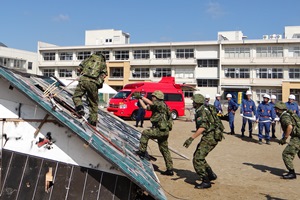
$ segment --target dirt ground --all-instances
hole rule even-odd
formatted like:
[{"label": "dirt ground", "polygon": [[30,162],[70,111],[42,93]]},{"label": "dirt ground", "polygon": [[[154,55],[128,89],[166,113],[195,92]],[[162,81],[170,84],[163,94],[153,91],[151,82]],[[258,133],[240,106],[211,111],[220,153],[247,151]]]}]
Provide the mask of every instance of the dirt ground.
[{"label": "dirt ground", "polygon": [[[254,130],[253,139],[246,138],[241,138],[241,117],[238,113],[235,118],[235,129],[236,135],[229,135],[225,134],[225,140],[219,143],[213,151],[208,155],[207,160],[214,171],[218,176],[217,180],[213,181],[212,188],[201,190],[193,188],[196,183],[200,183],[199,178],[195,172],[192,163],[193,153],[201,137],[196,138],[187,150],[182,146],[185,140],[191,136],[195,130],[195,123],[189,120],[189,112],[186,112],[187,116],[179,119],[175,121],[174,127],[170,134],[169,141],[169,146],[175,149],[182,154],[188,156],[190,160],[183,159],[179,156],[171,152],[173,160],[175,175],[171,177],[167,176],[161,176],[160,171],[165,171],[165,166],[163,158],[158,149],[157,144],[152,141],[149,142],[148,152],[159,158],[153,164],[168,199],[228,199],[258,199],[277,200],[286,199],[293,200],[300,199],[300,159],[296,156],[294,160],[294,164],[298,177],[296,180],[284,180],[279,177],[287,171],[281,157],[282,152],[285,147],[278,144],[276,139],[271,141],[271,145],[264,144],[259,145],[257,136],[258,130]],[[281,136],[280,124],[276,124],[276,135]],[[227,133],[230,129],[227,121],[223,121]],[[150,120],[145,120],[144,128],[150,127]],[[248,131],[244,134],[248,137]],[[128,122],[134,124],[133,120]]]}]

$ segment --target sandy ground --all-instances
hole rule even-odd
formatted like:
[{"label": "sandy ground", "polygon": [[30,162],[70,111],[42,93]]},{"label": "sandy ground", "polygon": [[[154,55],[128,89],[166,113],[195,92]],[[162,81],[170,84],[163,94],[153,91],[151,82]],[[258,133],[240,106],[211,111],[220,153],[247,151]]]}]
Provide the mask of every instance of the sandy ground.
[{"label": "sandy ground", "polygon": [[[265,199],[270,200],[289,199],[293,200],[300,199],[300,159],[296,156],[294,160],[294,164],[298,177],[296,180],[284,180],[279,177],[287,171],[281,157],[282,152],[285,147],[278,144],[276,140],[271,140],[271,145],[259,145],[257,136],[258,130],[254,131],[253,139],[246,138],[241,138],[241,116],[237,114],[235,120],[235,127],[236,135],[229,135],[225,134],[225,140],[219,143],[213,151],[208,155],[207,160],[214,171],[218,176],[218,179],[213,182],[212,188],[201,190],[193,188],[196,183],[200,183],[199,178],[195,172],[192,163],[193,153],[201,137],[196,138],[187,150],[182,146],[185,140],[191,136],[195,130],[195,122],[189,121],[189,113],[187,112],[187,117],[182,117],[175,121],[174,127],[170,134],[169,141],[169,146],[175,149],[182,154],[188,156],[191,160],[186,160],[171,152],[173,160],[175,174],[173,177],[163,176],[158,172],[166,170],[163,158],[158,149],[157,144],[150,140],[149,144],[148,151],[159,159],[153,164],[168,199],[243,199]],[[276,136],[281,135],[280,125],[276,124]],[[225,127],[225,131],[228,132],[229,128],[228,122],[222,121]],[[145,129],[150,126],[149,120],[146,120],[144,126]],[[134,124],[133,120],[127,123]],[[248,136],[248,130],[245,134]]]}]

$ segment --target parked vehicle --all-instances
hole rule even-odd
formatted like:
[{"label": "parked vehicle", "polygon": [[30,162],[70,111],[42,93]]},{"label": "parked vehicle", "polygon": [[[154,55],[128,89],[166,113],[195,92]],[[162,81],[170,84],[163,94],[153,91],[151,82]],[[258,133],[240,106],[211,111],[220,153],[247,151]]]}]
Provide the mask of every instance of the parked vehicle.
[{"label": "parked vehicle", "polygon": [[[175,83],[174,77],[164,77],[158,82],[139,82],[125,85],[123,89],[121,90],[114,96],[110,100],[107,109],[109,112],[113,112],[117,116],[124,118],[130,118],[133,120],[135,120],[138,108],[137,105],[137,99],[133,98],[132,95],[135,92],[140,92],[144,94],[147,98],[151,99],[151,94],[156,90],[161,90],[164,94],[164,99],[166,103],[169,107],[172,113],[172,118],[176,119],[180,116],[184,116],[185,107],[184,96],[180,85]],[[151,111],[146,111],[145,118],[151,118]]]}]

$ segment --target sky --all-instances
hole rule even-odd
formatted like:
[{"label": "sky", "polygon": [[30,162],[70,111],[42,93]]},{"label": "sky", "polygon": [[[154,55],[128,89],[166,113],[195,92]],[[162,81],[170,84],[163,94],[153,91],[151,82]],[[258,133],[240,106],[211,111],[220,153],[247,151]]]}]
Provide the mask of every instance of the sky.
[{"label": "sky", "polygon": [[202,0],[88,0],[81,1],[71,0],[53,0],[49,1],[33,0],[10,0],[0,2],[1,8],[0,14],[1,20],[0,37],[0,41],[9,47],[12,48],[36,52],[38,41],[54,44],[60,46],[70,46],[85,45],[85,30],[110,29],[120,30],[130,34],[130,43],[167,42],[207,41],[216,40],[218,31],[234,31],[239,30],[250,39],[261,39],[263,35],[280,34],[284,34],[284,26],[300,26],[300,0],[294,0]]}]

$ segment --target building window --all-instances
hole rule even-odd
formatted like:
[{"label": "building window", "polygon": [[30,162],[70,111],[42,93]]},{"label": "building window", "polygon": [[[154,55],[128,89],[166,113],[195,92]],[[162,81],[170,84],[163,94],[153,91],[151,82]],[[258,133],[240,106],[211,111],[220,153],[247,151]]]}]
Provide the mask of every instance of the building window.
[{"label": "building window", "polygon": [[150,69],[148,68],[134,68],[132,71],[132,77],[135,78],[149,78],[150,76]]},{"label": "building window", "polygon": [[107,43],[111,43],[112,41],[112,39],[106,39],[105,42]]},{"label": "building window", "polygon": [[289,78],[292,79],[300,79],[300,68],[290,68],[289,71]]},{"label": "building window", "polygon": [[250,48],[244,47],[237,47],[235,48],[225,48],[225,58],[249,58],[250,56]]},{"label": "building window", "polygon": [[71,52],[62,52],[59,54],[60,60],[73,60],[73,53]]},{"label": "building window", "polygon": [[55,74],[55,69],[43,69],[42,72],[43,70],[43,75],[48,77],[56,75]]},{"label": "building window", "polygon": [[77,55],[77,60],[83,60],[87,58],[91,55],[91,52],[89,51],[85,51],[83,52],[78,52]]},{"label": "building window", "polygon": [[59,69],[59,77],[72,77],[72,70],[70,69]]},{"label": "building window", "polygon": [[218,80],[216,79],[197,79],[197,86],[200,87],[217,87],[218,85]]},{"label": "building window", "polygon": [[258,58],[267,57],[283,57],[283,47],[257,47],[256,50],[256,55]]},{"label": "building window", "polygon": [[200,59],[202,60],[197,60],[198,66],[199,67],[218,67],[219,61],[220,60],[214,59]]},{"label": "building window", "polygon": [[194,49],[177,49],[176,52],[176,58],[183,58],[187,59],[190,58],[194,58]]},{"label": "building window", "polygon": [[194,78],[194,69],[175,69],[175,77],[181,79],[190,79]]},{"label": "building window", "polygon": [[271,78],[278,79],[282,79],[283,77],[283,70],[278,68],[259,68],[258,70],[257,68],[256,74],[257,78],[262,78],[273,79]]},{"label": "building window", "polygon": [[153,77],[157,77],[155,78],[162,77],[170,77],[171,75],[171,68],[157,68],[153,70]]},{"label": "building window", "polygon": [[47,53],[43,53],[43,57],[44,61],[54,61],[55,59],[55,53],[54,52],[51,52]]},{"label": "building window", "polygon": [[[300,90],[298,89],[290,89],[290,94],[294,94],[296,98],[296,102],[299,103],[300,95]],[[285,101],[287,101],[286,99]]]},{"label": "building window", "polygon": [[257,101],[258,104],[263,101],[263,98],[264,94],[275,95],[277,99],[277,101],[282,101],[282,90],[278,89],[257,89],[256,91],[257,99],[256,97]]},{"label": "building window", "polygon": [[293,57],[300,57],[300,47],[294,47],[293,52]]},{"label": "building window", "polygon": [[22,66],[22,61],[20,60],[13,60],[13,67],[16,68],[21,68]]},{"label": "building window", "polygon": [[133,55],[135,60],[136,59],[149,59],[150,57],[149,50],[134,50]]},{"label": "building window", "polygon": [[109,60],[110,58],[110,52],[108,51],[102,50],[104,51],[95,51],[95,54],[102,54],[104,56],[106,60]]},{"label": "building window", "polygon": [[160,59],[171,58],[171,50],[169,49],[157,49],[159,50],[155,50],[155,57],[156,59]]},{"label": "building window", "polygon": [[224,74],[226,78],[250,78],[250,69],[248,68],[225,68],[224,70]]},{"label": "building window", "polygon": [[32,62],[28,62],[28,68],[27,66],[28,70],[32,70],[32,67],[33,63]]},{"label": "building window", "polygon": [[110,78],[122,78],[124,77],[123,72],[123,67],[111,67],[110,70]]},{"label": "building window", "polygon": [[183,91],[184,95],[185,98],[192,97],[194,94],[194,92],[192,91]]},{"label": "building window", "polygon": [[129,51],[128,50],[124,50],[122,51],[117,51],[113,52],[115,53],[115,60],[128,60],[129,58]]}]

